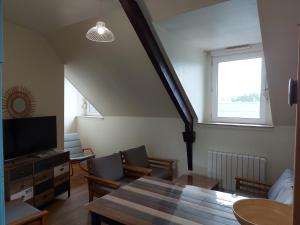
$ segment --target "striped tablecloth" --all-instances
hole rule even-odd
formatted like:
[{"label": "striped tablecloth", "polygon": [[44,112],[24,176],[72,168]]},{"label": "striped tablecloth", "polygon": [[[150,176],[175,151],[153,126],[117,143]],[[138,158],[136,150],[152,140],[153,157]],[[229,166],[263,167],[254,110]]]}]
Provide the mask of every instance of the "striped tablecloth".
[{"label": "striped tablecloth", "polygon": [[233,203],[243,197],[236,197],[230,194],[201,188],[188,186],[188,187],[177,186],[169,182],[149,177],[143,177],[127,185],[122,187],[117,190],[94,201],[87,205],[87,207],[91,214],[92,224],[101,224],[101,221],[110,224],[143,225],[157,224],[158,225],[202,225],[232,225],[239,224],[235,218],[232,209]]}]

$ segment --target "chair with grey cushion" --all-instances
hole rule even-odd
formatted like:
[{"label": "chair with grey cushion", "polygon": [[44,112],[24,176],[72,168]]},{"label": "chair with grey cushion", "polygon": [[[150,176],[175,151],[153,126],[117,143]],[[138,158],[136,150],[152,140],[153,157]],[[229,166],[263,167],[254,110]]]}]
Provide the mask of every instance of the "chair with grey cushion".
[{"label": "chair with grey cushion", "polygon": [[150,168],[152,170],[151,175],[152,176],[158,178],[170,180],[172,180],[174,175],[173,168],[175,161],[173,160],[162,159],[150,157],[148,157],[146,149],[144,145],[142,146],[141,146],[123,151],[121,151],[123,162],[127,165],[132,165],[146,168]]},{"label": "chair with grey cushion", "polygon": [[116,153],[105,157],[89,159],[88,161],[88,170],[89,174],[84,176],[88,179],[89,197],[89,201],[92,201],[94,197],[100,197],[120,187],[129,183],[135,179],[142,176],[151,174],[151,169],[147,169],[135,166],[127,166],[122,163],[122,159],[120,153]]},{"label": "chair with grey cushion", "polygon": [[64,136],[64,151],[69,151],[70,153],[71,171],[71,175],[73,175],[73,168],[72,164],[77,163],[79,164],[80,168],[86,171],[88,171],[86,169],[81,166],[81,162],[91,158],[93,158],[95,157],[93,152],[91,148],[82,148],[82,147],[79,134],[77,133],[66,133]]},{"label": "chair with grey cushion", "polygon": [[271,185],[252,180],[244,178],[238,177],[236,177],[236,190],[239,192],[237,193],[243,195],[243,193],[247,193],[249,197],[262,197],[277,201],[286,204],[290,205],[293,204],[293,172],[291,169],[287,168],[275,182],[273,185]]}]

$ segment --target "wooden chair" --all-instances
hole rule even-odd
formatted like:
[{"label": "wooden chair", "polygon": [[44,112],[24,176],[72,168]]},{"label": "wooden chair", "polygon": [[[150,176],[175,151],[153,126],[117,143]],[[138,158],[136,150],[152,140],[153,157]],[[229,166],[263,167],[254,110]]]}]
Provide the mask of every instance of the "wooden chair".
[{"label": "wooden chair", "polygon": [[126,150],[125,151],[121,151],[123,162],[124,164],[129,165],[142,167],[147,168],[152,170],[151,175],[152,176],[158,178],[170,180],[173,180],[175,173],[174,175],[174,170],[175,162],[177,161],[167,159],[163,159],[151,157],[148,157],[146,149],[144,145],[139,147]]},{"label": "wooden chair", "polygon": [[247,195],[255,197],[260,197],[267,198],[268,194],[269,191],[272,185],[264,183],[254,180],[246,178],[240,177],[235,177],[236,183],[236,191],[239,192],[244,193]]},{"label": "wooden chair", "polygon": [[89,159],[88,161],[88,172],[89,174],[85,176],[88,182],[89,196],[89,201],[92,201],[94,197],[100,197],[124,185],[125,185],[142,176],[151,174],[151,169],[134,166],[123,165],[120,153],[116,153],[105,157]]},{"label": "wooden chair", "polygon": [[64,136],[64,151],[69,151],[70,153],[70,169],[71,177],[73,174],[73,164],[79,164],[79,167],[83,170],[87,172],[87,169],[83,167],[82,168],[81,162],[82,162],[88,159],[93,158],[95,157],[94,153],[91,148],[82,148],[82,147],[79,134],[77,133],[66,133]]},{"label": "wooden chair", "polygon": [[44,210],[45,211],[41,211],[26,203],[20,200],[16,200],[16,201],[7,202],[5,205],[6,211],[6,224],[9,225],[47,225],[48,223],[47,224],[48,211]]},{"label": "wooden chair", "polygon": [[243,194],[248,196],[249,197],[259,197],[271,199],[285,204],[292,204],[293,202],[293,171],[287,168],[275,182],[273,185],[268,184],[264,183],[254,180],[240,177],[236,177],[236,189],[237,193],[243,195]]}]

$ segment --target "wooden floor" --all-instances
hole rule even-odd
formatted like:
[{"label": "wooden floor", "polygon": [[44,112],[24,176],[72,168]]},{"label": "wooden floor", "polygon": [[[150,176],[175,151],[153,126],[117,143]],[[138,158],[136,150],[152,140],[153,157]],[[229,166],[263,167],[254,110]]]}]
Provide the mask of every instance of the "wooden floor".
[{"label": "wooden floor", "polygon": [[62,195],[52,203],[45,208],[45,209],[49,211],[49,225],[84,225],[88,224],[88,215],[87,211],[84,206],[88,201],[88,189],[86,181],[84,177],[83,178],[84,173],[79,167],[75,165],[74,168],[74,176],[71,177],[71,197],[67,199],[67,194]]}]

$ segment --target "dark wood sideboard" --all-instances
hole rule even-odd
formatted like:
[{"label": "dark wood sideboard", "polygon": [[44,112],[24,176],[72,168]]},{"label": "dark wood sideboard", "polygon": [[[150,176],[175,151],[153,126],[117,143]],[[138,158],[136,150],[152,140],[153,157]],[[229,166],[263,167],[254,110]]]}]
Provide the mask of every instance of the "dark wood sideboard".
[{"label": "dark wood sideboard", "polygon": [[69,161],[69,152],[56,151],[52,151],[41,155],[37,157],[29,157],[21,159],[18,159],[5,163],[5,197],[6,201],[10,201],[20,199],[31,204],[36,207],[40,207],[49,203],[57,196],[68,191],[68,198],[70,195],[70,184]]}]

